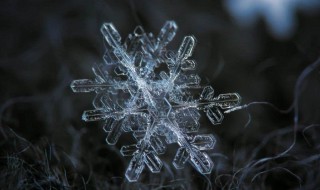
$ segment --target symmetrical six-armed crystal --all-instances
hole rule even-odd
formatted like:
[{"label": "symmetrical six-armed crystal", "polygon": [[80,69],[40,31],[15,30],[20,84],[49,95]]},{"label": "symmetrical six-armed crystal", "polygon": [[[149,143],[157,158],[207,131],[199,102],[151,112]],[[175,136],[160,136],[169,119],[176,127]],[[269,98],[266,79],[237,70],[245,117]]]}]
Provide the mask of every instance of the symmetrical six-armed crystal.
[{"label": "symmetrical six-armed crystal", "polygon": [[95,110],[88,110],[83,113],[82,119],[86,121],[94,121],[101,120],[105,122],[104,129],[108,134],[106,140],[109,145],[114,145],[123,132],[132,132],[137,144],[123,146],[120,151],[123,156],[133,156],[125,174],[127,179],[131,182],[137,181],[145,166],[153,173],[160,172],[163,164],[158,155],[165,153],[166,149],[166,144],[177,143],[179,147],[172,163],[176,169],[182,169],[188,160],[198,172],[205,174],[211,173],[213,166],[212,160],[203,150],[213,149],[215,142],[214,136],[210,134],[199,135],[194,133],[198,132],[200,115],[199,110],[203,110],[213,124],[220,124],[224,117],[221,110],[232,108],[240,104],[240,96],[236,93],[221,94],[215,97],[212,86],[200,86],[200,77],[190,72],[195,69],[196,62],[190,59],[196,42],[194,36],[186,36],[177,51],[170,51],[166,49],[167,44],[174,38],[177,30],[176,22],[167,21],[156,38],[152,33],[147,34],[139,25],[128,37],[122,45],[121,38],[114,26],[110,23],[103,24],[101,31],[107,43],[108,48],[104,57],[104,63],[94,67],[95,80],[85,79],[72,81],[71,87],[74,92],[93,92],[97,94],[93,102]]}]

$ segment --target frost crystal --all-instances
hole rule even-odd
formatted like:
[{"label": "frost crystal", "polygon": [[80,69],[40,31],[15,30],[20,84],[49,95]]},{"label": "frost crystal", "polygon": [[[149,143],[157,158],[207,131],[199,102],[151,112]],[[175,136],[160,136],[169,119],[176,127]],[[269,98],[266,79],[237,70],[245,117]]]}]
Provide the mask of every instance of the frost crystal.
[{"label": "frost crystal", "polygon": [[[123,156],[131,156],[132,158],[125,174],[126,178],[131,182],[137,181],[140,175],[146,166],[153,173],[160,172],[163,164],[158,155],[165,153],[166,149],[166,144],[177,143],[179,147],[173,160],[174,167],[181,170],[188,161],[198,171],[203,174],[212,172],[213,164],[209,156],[203,151],[213,149],[216,140],[212,134],[201,135],[195,134],[199,127],[200,110],[204,111],[212,124],[220,124],[224,118],[222,110],[232,108],[240,104],[240,96],[236,93],[221,94],[214,97],[214,89],[210,86],[201,87],[199,76],[191,73],[195,68],[196,62],[190,58],[196,42],[194,36],[186,36],[177,51],[170,51],[166,49],[167,44],[174,38],[178,27],[174,21],[167,21],[156,38],[152,33],[146,34],[142,27],[138,26],[127,38],[122,45],[121,37],[111,22],[103,24],[101,31],[108,45],[104,58],[104,63],[93,68],[96,80],[84,79],[72,81],[71,87],[74,92],[93,92],[97,94],[93,102],[94,109],[85,111],[81,119],[87,121],[104,121],[104,129],[108,134],[106,140],[109,145],[115,145],[123,132],[132,132],[137,144],[123,146],[120,151]],[[193,95],[195,91],[199,91],[200,96]]]}]

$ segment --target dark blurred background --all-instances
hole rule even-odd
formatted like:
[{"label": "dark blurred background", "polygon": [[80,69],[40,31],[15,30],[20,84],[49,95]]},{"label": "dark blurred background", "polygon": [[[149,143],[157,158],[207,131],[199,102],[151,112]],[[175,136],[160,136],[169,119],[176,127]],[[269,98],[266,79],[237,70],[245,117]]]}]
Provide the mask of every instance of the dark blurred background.
[{"label": "dark blurred background", "polygon": [[[235,7],[230,6],[231,1],[205,1],[178,0],[170,1],[126,0],[122,1],[110,0],[54,0],[1,0],[0,5],[0,83],[1,87],[0,106],[0,142],[0,189],[200,189],[315,189],[320,187],[320,98],[320,68],[318,58],[320,54],[320,10],[317,1],[303,1],[307,4],[299,4],[299,0],[289,2],[282,7],[241,3]],[[101,63],[105,48],[100,28],[104,22],[113,22],[123,39],[138,25],[142,25],[146,31],[157,34],[166,20],[175,20],[179,27],[178,32],[169,49],[177,49],[185,35],[194,35],[198,42],[193,56],[197,63],[197,72],[202,79],[202,83],[212,85],[217,93],[238,92],[242,97],[242,105],[249,104],[247,108],[227,114],[222,125],[212,126],[204,116],[201,120],[201,132],[213,133],[217,139],[216,148],[208,153],[215,162],[215,166],[211,175],[203,176],[199,174],[189,165],[184,170],[176,171],[171,164],[177,145],[168,146],[170,150],[163,158],[167,163],[160,174],[152,174],[145,169],[138,183],[128,183],[123,175],[130,159],[121,157],[118,150],[130,137],[130,133],[122,136],[118,145],[112,147],[105,143],[106,135],[98,123],[86,123],[81,120],[82,111],[93,108],[91,104],[94,94],[74,94],[69,87],[72,80],[83,78],[95,78],[90,68],[96,63]],[[243,20],[255,17],[255,22],[239,21],[238,17],[253,10],[256,14],[251,14]],[[279,15],[267,10],[279,8]],[[292,26],[286,28],[286,22],[291,22]]]}]

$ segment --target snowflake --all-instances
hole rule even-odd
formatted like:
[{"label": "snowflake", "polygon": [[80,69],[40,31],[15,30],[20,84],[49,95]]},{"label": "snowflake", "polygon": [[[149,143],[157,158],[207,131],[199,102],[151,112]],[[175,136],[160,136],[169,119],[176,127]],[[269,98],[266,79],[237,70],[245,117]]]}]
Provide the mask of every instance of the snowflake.
[{"label": "snowflake", "polygon": [[[125,174],[129,182],[137,181],[146,165],[152,173],[160,172],[163,164],[158,155],[165,153],[166,149],[166,144],[177,143],[179,147],[173,160],[173,164],[176,169],[182,169],[188,160],[197,171],[203,174],[212,173],[213,163],[209,156],[203,151],[213,149],[216,140],[212,134],[195,135],[199,128],[200,110],[204,111],[209,119],[213,124],[220,124],[224,118],[222,110],[232,108],[240,104],[240,96],[236,93],[221,94],[214,97],[214,89],[210,86],[201,87],[199,75],[192,74],[196,64],[194,60],[189,59],[192,54],[196,41],[193,36],[186,36],[177,51],[170,51],[166,49],[167,44],[174,38],[178,27],[174,21],[167,21],[156,38],[152,33],[146,34],[142,27],[138,26],[127,38],[122,45],[121,37],[111,22],[103,24],[101,31],[107,43],[107,50],[104,57],[104,63],[94,67],[95,80],[85,79],[72,81],[71,87],[74,92],[95,92],[96,96],[93,102],[94,110],[88,110],[83,113],[82,119],[86,121],[104,121],[104,130],[108,133],[106,141],[110,146],[116,144],[122,132],[132,132],[136,143],[131,145],[123,146],[120,151],[123,156],[131,156],[132,158]],[[198,91],[196,98],[193,94]]]},{"label": "snowflake", "polygon": [[258,16],[263,17],[269,27],[270,27],[271,31],[275,36],[280,38],[288,36],[293,30],[295,26],[295,21],[294,16],[296,10],[310,11],[310,10],[314,9],[314,10],[320,7],[320,0],[226,0],[226,6],[229,10],[232,15],[242,24],[251,24],[257,20]]}]

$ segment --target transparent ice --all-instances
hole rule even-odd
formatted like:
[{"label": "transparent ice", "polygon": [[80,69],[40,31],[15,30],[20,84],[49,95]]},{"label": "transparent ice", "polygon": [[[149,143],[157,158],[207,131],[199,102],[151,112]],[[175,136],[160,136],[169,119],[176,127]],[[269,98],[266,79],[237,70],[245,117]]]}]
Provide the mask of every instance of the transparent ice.
[{"label": "transparent ice", "polygon": [[240,103],[240,96],[236,93],[221,94],[215,97],[212,86],[200,86],[200,76],[191,73],[195,68],[196,62],[190,58],[196,43],[195,37],[191,36],[185,36],[177,52],[165,49],[167,45],[175,36],[177,29],[176,23],[172,21],[167,21],[162,28],[158,36],[146,32],[139,25],[127,38],[122,44],[119,33],[111,22],[103,24],[101,31],[107,43],[107,50],[104,57],[104,63],[97,65],[93,68],[95,80],[85,79],[75,80],[71,83],[71,87],[74,92],[95,92],[96,96],[93,102],[94,109],[84,111],[82,119],[86,121],[96,121],[101,120],[105,123],[103,129],[108,133],[106,141],[110,146],[116,144],[122,133],[131,132],[137,143],[123,146],[120,151],[122,155],[132,157],[125,174],[126,178],[131,182],[137,181],[145,166],[153,173],[160,172],[163,164],[158,155],[166,153],[166,144],[177,143],[179,147],[173,160],[173,166],[177,169],[182,169],[188,161],[197,171],[203,174],[211,173],[214,163],[204,151],[213,149],[216,141],[212,134],[196,134],[199,128],[200,110],[204,112],[213,125],[221,123],[224,117],[222,110],[237,107]]}]

